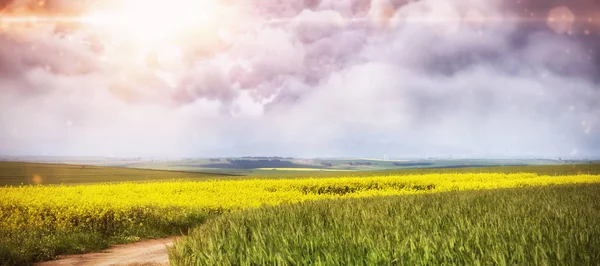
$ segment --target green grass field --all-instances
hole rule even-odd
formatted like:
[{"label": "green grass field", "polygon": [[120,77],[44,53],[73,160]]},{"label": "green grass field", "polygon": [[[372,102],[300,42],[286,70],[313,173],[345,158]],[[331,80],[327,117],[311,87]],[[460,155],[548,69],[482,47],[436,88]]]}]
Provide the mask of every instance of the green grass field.
[{"label": "green grass field", "polygon": [[267,207],[244,212],[227,214],[209,221],[178,242],[170,250],[171,265],[598,265],[600,259],[600,184],[587,184],[483,191],[450,192],[437,194],[319,201],[273,207]]},{"label": "green grass field", "polygon": [[226,178],[236,178],[236,176],[223,174],[171,171],[151,170],[111,167],[57,164],[28,163],[20,162],[0,162],[0,186],[11,186],[44,184],[84,184],[135,181],[156,181],[177,179],[192,180],[202,180]]}]

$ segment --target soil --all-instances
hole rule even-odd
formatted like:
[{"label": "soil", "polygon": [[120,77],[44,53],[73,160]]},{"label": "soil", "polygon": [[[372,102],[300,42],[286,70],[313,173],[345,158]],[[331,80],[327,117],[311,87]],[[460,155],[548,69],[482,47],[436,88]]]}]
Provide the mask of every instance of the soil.
[{"label": "soil", "polygon": [[144,241],[128,244],[116,245],[104,251],[96,253],[91,253],[76,255],[61,256],[57,260],[44,262],[36,265],[43,266],[80,266],[95,265],[99,266],[120,265],[152,266],[165,265],[169,265],[167,246],[171,246],[178,237],[158,239]]}]

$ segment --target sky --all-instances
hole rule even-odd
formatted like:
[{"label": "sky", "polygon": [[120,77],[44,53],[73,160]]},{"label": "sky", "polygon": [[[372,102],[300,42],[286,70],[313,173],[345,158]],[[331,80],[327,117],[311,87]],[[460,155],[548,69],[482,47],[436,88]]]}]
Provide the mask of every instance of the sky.
[{"label": "sky", "polygon": [[0,155],[148,157],[281,156],[312,157],[376,157],[403,158],[459,156],[468,157],[600,157],[600,3],[594,0],[511,1],[489,0],[319,0],[290,1],[276,0],[155,0],[137,1],[1,0],[0,10]]}]

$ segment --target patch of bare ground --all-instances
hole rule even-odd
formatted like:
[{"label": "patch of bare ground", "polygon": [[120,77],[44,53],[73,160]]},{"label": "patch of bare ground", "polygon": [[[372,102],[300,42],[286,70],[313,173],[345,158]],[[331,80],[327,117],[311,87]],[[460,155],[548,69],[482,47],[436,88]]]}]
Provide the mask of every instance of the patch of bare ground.
[{"label": "patch of bare ground", "polygon": [[164,266],[169,265],[169,261],[167,247],[173,244],[177,237],[158,239],[142,241],[130,244],[116,245],[102,252],[74,255],[63,256],[56,260],[39,263],[38,266],[92,266],[90,265],[99,266]]}]

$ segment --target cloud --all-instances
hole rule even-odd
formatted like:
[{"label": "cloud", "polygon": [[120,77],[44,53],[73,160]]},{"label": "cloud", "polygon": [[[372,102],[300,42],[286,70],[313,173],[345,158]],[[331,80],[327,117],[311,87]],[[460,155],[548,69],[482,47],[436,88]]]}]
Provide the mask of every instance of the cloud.
[{"label": "cloud", "polygon": [[[46,25],[37,27],[14,27],[0,32],[0,154],[20,155],[207,156],[245,155],[323,156],[380,156],[385,153],[391,157],[470,156],[600,156],[600,91],[598,87],[598,27],[585,21],[584,6],[569,7],[567,3],[539,6],[524,0],[522,7],[501,1],[448,1],[434,0],[412,1],[375,0],[269,1],[222,1],[223,12],[248,23],[231,23],[226,15],[219,22],[149,46],[127,41],[127,37],[85,26]],[[94,6],[93,2],[73,6],[70,1],[51,1],[44,7],[33,7],[25,0],[3,5],[6,13],[25,8],[57,13],[76,13]],[[578,19],[572,32],[557,32],[549,27],[544,14],[559,5],[569,8]],[[535,15],[523,13],[523,9],[535,10]]]}]

